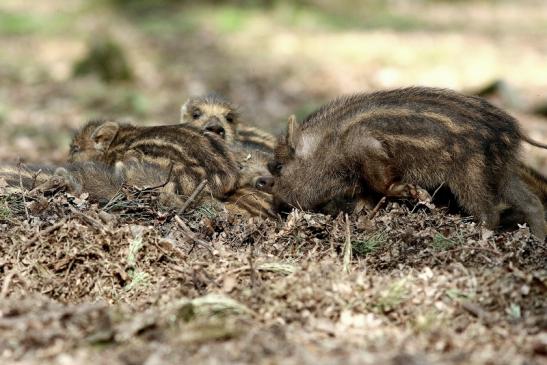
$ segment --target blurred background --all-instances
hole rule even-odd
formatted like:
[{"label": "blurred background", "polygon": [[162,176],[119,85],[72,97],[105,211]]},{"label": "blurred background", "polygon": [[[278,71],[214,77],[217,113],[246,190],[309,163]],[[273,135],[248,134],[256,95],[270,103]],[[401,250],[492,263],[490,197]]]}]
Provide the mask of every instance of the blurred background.
[{"label": "blurred background", "polygon": [[[0,0],[0,162],[61,162],[65,159],[72,131],[89,119],[103,116],[135,121],[140,124],[173,123],[178,122],[180,105],[190,96],[214,91],[225,95],[241,106],[241,111],[248,122],[275,133],[283,131],[288,114],[295,113],[301,118],[327,100],[340,94],[413,85],[441,86],[471,93],[481,92],[518,117],[528,134],[538,141],[547,142],[547,0],[514,1],[352,0],[235,0],[231,1],[121,0]],[[547,174],[547,151],[526,146],[523,159]],[[488,86],[501,86],[488,92]]]}]

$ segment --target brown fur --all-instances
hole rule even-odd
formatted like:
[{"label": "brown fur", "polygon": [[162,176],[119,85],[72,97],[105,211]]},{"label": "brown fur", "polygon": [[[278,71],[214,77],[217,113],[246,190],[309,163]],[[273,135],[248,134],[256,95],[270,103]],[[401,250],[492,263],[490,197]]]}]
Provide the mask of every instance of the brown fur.
[{"label": "brown fur", "polygon": [[52,179],[61,178],[61,184],[70,194],[78,195],[85,193],[89,194],[89,200],[93,202],[104,204],[111,200],[121,189],[123,181],[114,172],[112,168],[103,164],[98,162],[90,161],[70,164],[57,168]]},{"label": "brown fur", "polygon": [[244,125],[239,123],[237,131],[237,139],[239,143],[241,143],[243,147],[250,150],[254,150],[269,154],[273,154],[274,148],[275,148],[276,138],[269,133],[252,126]]},{"label": "brown fur", "polygon": [[202,97],[193,97],[187,100],[181,108],[181,123],[191,125],[205,131],[220,134],[229,145],[233,145],[237,142],[245,148],[251,150],[258,150],[267,153],[273,153],[276,140],[274,136],[255,127],[244,124],[237,106],[222,96],[214,94],[210,94]]},{"label": "brown fur", "polygon": [[70,161],[92,160],[102,162],[112,167],[117,162],[135,159],[144,164],[157,166],[159,170],[172,172],[173,186],[177,194],[189,196],[203,179],[207,180],[210,191],[217,198],[224,198],[237,187],[238,175],[238,168],[232,152],[216,134],[204,134],[192,127],[181,125],[172,125],[148,127],[137,127],[130,124],[111,122],[89,122],[72,140]]},{"label": "brown fur", "polygon": [[[156,189],[160,192],[159,197],[159,201],[163,206],[173,208],[180,208],[184,205],[185,201],[182,196],[177,193],[177,184],[171,178],[172,170],[164,168],[160,165],[152,162],[145,162],[141,159],[128,157],[123,161],[116,162],[114,170],[117,176],[127,185],[142,189],[152,188]],[[192,202],[193,206],[204,202],[208,198],[203,194]]]},{"label": "brown fur", "polygon": [[228,144],[233,144],[236,140],[237,126],[240,122],[240,116],[235,105],[220,95],[212,94],[201,97],[195,97],[188,99],[181,108],[181,124],[189,124],[202,130],[207,131],[221,135]]},{"label": "brown fur", "polygon": [[157,166],[132,159],[117,163],[114,168],[95,161],[76,162],[59,167],[49,166],[25,166],[20,169],[16,166],[0,166],[0,177],[6,181],[9,187],[19,189],[21,185],[26,190],[32,190],[37,193],[42,193],[52,190],[64,190],[76,196],[86,192],[90,201],[104,204],[111,200],[122,188],[124,184],[140,189],[151,188],[157,188],[160,192],[159,198],[162,205],[175,208],[182,206],[184,202],[179,195],[175,194],[173,183],[165,183],[169,177],[168,173]]},{"label": "brown fur", "polygon": [[228,200],[231,204],[227,205],[228,210],[234,212],[241,210],[249,212],[252,216],[275,217],[273,206],[273,199],[271,194],[262,187],[264,176],[269,176],[266,164],[271,155],[260,151],[247,149],[239,145],[235,147],[236,155],[240,165],[239,189],[230,196]]},{"label": "brown fur", "polygon": [[0,181],[4,180],[8,187],[18,189],[31,190],[47,181],[54,173],[55,167],[43,165],[31,165],[21,164],[20,166],[14,165],[0,165]]},{"label": "brown fur", "polygon": [[89,194],[90,201],[101,203],[110,200],[121,188],[122,182],[114,173],[113,169],[101,163],[93,162],[78,162],[59,167],[55,166],[41,166],[25,165],[20,168],[16,166],[4,166],[0,168],[0,178],[2,178],[7,182],[9,187],[20,189],[21,185],[25,190],[33,190],[36,192],[42,192],[54,189],[62,189],[74,195],[79,195],[84,192]]},{"label": "brown fur", "polygon": [[517,170],[519,175],[521,179],[527,186],[540,200],[545,207],[547,207],[547,178],[539,172],[531,167],[526,165],[523,163],[519,163],[517,166]]},{"label": "brown fur", "polygon": [[[236,184],[242,188],[218,197],[226,201],[226,207],[229,211],[241,213],[251,216],[272,216],[272,201],[271,196],[252,188],[253,175],[262,175],[265,171],[265,163],[267,156],[257,153],[248,154],[243,148],[236,148],[234,153],[230,150],[223,152],[231,158],[225,163],[221,156],[214,155],[217,151],[208,147],[204,140],[223,143],[217,136],[210,134],[203,136],[191,126],[135,127],[129,124],[121,123],[109,122],[105,123],[97,122],[90,122],[73,138],[70,160],[80,161],[90,159],[107,163],[115,166],[115,172],[126,184],[139,187],[162,186],[160,197],[162,204],[172,207],[180,207],[185,200],[182,196],[188,196],[194,191],[202,178],[207,178],[210,184],[222,184],[224,180],[210,172],[212,166],[224,163],[230,166],[233,162],[232,154],[240,160],[240,171],[236,176]],[[183,155],[183,163],[177,163],[178,155],[170,153],[171,143],[179,143],[178,152],[185,144],[185,137],[203,150],[189,150],[187,155]],[[160,137],[150,138],[151,133],[146,131],[142,132],[134,129],[161,129]],[[203,203],[212,194],[206,190],[194,204]],[[206,159],[201,156],[192,157],[191,153],[204,155],[213,154]],[[167,183],[170,171],[173,178]],[[100,126],[104,126],[105,133],[101,132]],[[126,143],[119,142],[128,139]],[[226,172],[234,173],[231,169]],[[156,151],[149,148],[156,147]]]},{"label": "brown fur", "polygon": [[254,188],[247,187],[241,188],[234,192],[228,199],[226,205],[226,209],[233,214],[244,214],[252,216],[275,218],[277,217],[273,209],[273,202],[272,195],[260,190]]},{"label": "brown fur", "polygon": [[[267,162],[272,156],[276,140],[274,136],[255,127],[243,124],[237,106],[221,96],[215,95],[206,95],[208,96],[191,98],[181,107],[181,123],[193,126],[207,132],[219,133],[235,151],[237,160],[241,167],[239,185],[243,190],[234,194],[229,200],[236,201],[245,206],[243,210],[254,212],[259,212],[261,216],[267,211],[267,215],[271,215],[272,207],[272,197],[263,188],[261,178],[268,175]],[[253,199],[243,199],[239,197],[249,197]],[[249,195],[249,189],[255,192]]]},{"label": "brown fur", "polygon": [[462,207],[493,230],[499,222],[499,206],[505,204],[524,214],[532,232],[542,240],[545,236],[542,206],[537,197],[527,189],[518,172],[518,156],[522,134],[514,118],[480,98],[465,96],[451,91],[431,88],[408,88],[397,90],[353,95],[334,100],[310,115],[299,126],[289,123],[288,134],[277,144],[274,160],[269,163],[270,170],[275,176],[274,195],[277,206],[287,205],[304,209],[317,210],[337,196],[343,196],[352,192],[358,195],[370,191],[389,196],[412,190],[403,187],[416,185],[428,189],[434,189],[442,184],[446,185],[456,197]]}]

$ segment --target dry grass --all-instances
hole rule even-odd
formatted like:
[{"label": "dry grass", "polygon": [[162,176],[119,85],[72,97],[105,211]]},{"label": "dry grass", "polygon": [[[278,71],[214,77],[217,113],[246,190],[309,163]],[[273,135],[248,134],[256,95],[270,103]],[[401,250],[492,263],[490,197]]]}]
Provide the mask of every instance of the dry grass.
[{"label": "dry grass", "polygon": [[[293,212],[284,223],[252,219],[247,222],[219,211],[213,219],[191,214],[184,220],[199,238],[211,243],[213,251],[189,241],[168,212],[157,212],[158,220],[114,213],[115,219],[103,222],[97,208],[58,193],[37,213],[31,210],[31,221],[26,221],[23,211],[12,213],[1,227],[2,304],[0,352],[5,360],[93,363],[98,359],[120,364],[156,361],[174,363],[188,359],[201,363],[268,363],[279,361],[286,363],[402,363],[413,362],[454,364],[494,362],[512,364],[541,362],[545,345],[547,270],[547,246],[530,238],[527,228],[482,240],[475,224],[437,209],[412,213],[406,207],[391,204],[364,227],[359,217],[339,218]],[[347,237],[355,248],[377,239],[372,249],[356,251],[348,258]]]}]

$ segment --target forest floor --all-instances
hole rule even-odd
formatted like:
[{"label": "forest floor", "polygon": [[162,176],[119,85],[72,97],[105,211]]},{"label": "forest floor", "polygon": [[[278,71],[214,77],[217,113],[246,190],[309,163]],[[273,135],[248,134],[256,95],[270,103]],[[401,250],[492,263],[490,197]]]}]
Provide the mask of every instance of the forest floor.
[{"label": "forest floor", "polygon": [[[417,206],[408,202],[387,202],[371,220],[364,215],[332,217],[295,211],[283,221],[238,218],[221,211],[200,208],[180,216],[157,205],[154,192],[139,195],[127,190],[118,206],[104,209],[58,190],[39,197],[0,188],[0,363],[5,364],[167,364],[190,363],[219,364],[547,364],[547,245],[532,238],[527,228],[496,234],[481,230],[470,218],[448,213],[440,207]],[[423,2],[386,9],[378,8],[365,17],[366,9],[355,8],[355,20],[344,18],[333,9],[302,9],[280,4],[269,9],[220,6],[182,7],[176,11],[128,11],[98,2],[51,0],[39,2],[4,0],[0,6],[0,158],[3,163],[64,163],[71,133],[91,117],[110,116],[146,124],[177,121],[180,105],[188,96],[214,90],[237,101],[249,122],[276,133],[282,131],[288,114],[304,115],[337,94],[419,84],[473,91],[499,78],[511,86],[511,96],[492,99],[517,117],[528,134],[538,141],[547,142],[547,120],[531,112],[534,106],[546,100],[547,4],[541,1],[505,2]],[[93,41],[105,38],[121,44],[133,71],[133,81],[107,82],[94,75],[75,77],[72,71]],[[522,159],[547,174],[547,151],[524,145]]]}]

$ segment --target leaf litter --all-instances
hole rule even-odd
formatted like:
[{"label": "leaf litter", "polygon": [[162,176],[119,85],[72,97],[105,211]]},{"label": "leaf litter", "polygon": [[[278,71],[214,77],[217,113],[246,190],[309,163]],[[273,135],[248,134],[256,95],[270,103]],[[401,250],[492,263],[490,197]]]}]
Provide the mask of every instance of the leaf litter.
[{"label": "leaf litter", "polygon": [[156,364],[173,363],[402,364],[539,364],[547,361],[547,246],[531,237],[528,228],[487,236],[470,219],[435,208],[414,209],[391,201],[369,221],[364,214],[334,217],[295,211],[283,221],[241,218],[211,207],[199,207],[181,214],[159,207],[155,192],[124,192],[104,210],[88,202],[86,196],[74,197],[57,190],[39,197],[3,190],[0,195],[0,355],[3,363]]}]

